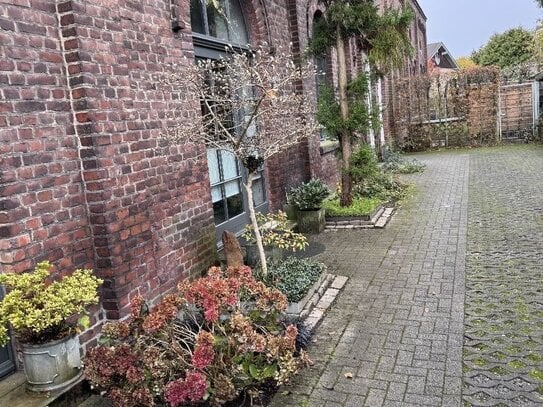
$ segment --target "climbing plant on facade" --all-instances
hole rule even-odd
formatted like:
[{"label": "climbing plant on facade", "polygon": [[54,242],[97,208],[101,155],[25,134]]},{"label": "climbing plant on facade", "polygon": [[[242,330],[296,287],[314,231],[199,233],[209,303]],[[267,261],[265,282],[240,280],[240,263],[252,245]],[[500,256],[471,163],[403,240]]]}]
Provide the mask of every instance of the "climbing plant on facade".
[{"label": "climbing plant on facade", "polygon": [[[366,73],[352,74],[349,82],[347,71],[347,58],[346,49],[350,41],[354,41],[358,46],[359,52],[364,51],[373,70],[381,72],[401,66],[413,50],[408,35],[408,29],[412,19],[412,11],[407,9],[387,9],[381,13],[372,0],[322,0],[322,4],[325,8],[325,12],[314,28],[314,35],[309,46],[309,52],[314,55],[322,55],[332,48],[336,49],[338,76],[337,101],[334,93],[330,90],[323,92],[320,98],[318,118],[329,134],[337,137],[340,141],[342,157],[341,192],[341,206],[348,206],[352,201],[352,179],[348,171],[353,141],[357,134],[364,134],[372,125],[372,115],[365,103],[368,90]],[[340,113],[334,117],[334,112]]]}]

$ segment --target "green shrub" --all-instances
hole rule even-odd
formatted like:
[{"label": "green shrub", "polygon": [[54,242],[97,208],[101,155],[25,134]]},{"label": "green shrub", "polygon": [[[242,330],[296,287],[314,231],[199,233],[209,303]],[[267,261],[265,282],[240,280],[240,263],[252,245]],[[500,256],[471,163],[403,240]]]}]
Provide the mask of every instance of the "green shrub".
[{"label": "green shrub", "polygon": [[37,264],[34,271],[20,274],[8,273],[0,275],[0,284],[4,285],[9,291],[0,303],[0,345],[4,345],[9,341],[8,330],[9,326],[17,338],[24,343],[38,344],[62,338],[74,333],[79,329],[88,327],[87,307],[99,302],[97,290],[102,281],[94,276],[91,270],[77,270],[71,274],[51,283],[50,278],[52,265],[47,260]]},{"label": "green shrub", "polygon": [[270,266],[269,274],[266,279],[267,284],[277,289],[287,296],[289,302],[298,302],[305,296],[307,292],[318,280],[322,273],[326,272],[326,266],[322,263],[315,260],[289,257],[277,265]]},{"label": "green shrub", "polygon": [[362,182],[363,180],[376,174],[379,172],[377,157],[373,149],[370,145],[364,144],[351,156],[349,171],[354,183]]},{"label": "green shrub", "polygon": [[384,160],[383,169],[390,172],[396,173],[409,174],[414,173],[423,172],[426,166],[415,159],[408,159],[403,156],[400,152],[396,151],[389,151],[386,155]]},{"label": "green shrub", "polygon": [[322,181],[318,179],[313,179],[291,190],[288,195],[288,202],[296,207],[300,210],[309,210],[320,209],[324,200],[329,196],[330,192],[326,184]]},{"label": "green shrub", "polygon": [[375,197],[370,198],[364,197],[354,198],[351,205],[347,207],[340,206],[339,198],[325,201],[323,207],[325,208],[327,216],[367,216],[373,214],[379,205],[380,205],[384,202],[380,199]]},{"label": "green shrub", "polygon": [[353,195],[357,198],[377,198],[384,202],[396,202],[404,198],[407,194],[409,187],[407,184],[403,183],[394,177],[393,174],[385,172],[378,172],[378,173],[360,183],[353,185]]},{"label": "green shrub", "polygon": [[[256,216],[260,231],[263,245],[270,247],[277,247],[282,249],[295,251],[305,249],[308,244],[307,239],[303,234],[295,232],[291,229],[290,223],[285,212],[279,211],[278,212],[265,214],[258,212]],[[256,243],[256,239],[254,233],[252,224],[247,224],[242,235],[249,243]]]}]

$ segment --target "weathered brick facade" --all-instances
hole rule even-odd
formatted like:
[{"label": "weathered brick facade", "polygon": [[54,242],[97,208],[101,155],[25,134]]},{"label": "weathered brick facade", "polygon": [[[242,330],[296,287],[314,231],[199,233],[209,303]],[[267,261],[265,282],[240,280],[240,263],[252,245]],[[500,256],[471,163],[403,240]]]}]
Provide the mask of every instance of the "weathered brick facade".
[{"label": "weathered brick facade", "polygon": [[[103,319],[124,317],[133,296],[139,293],[151,302],[174,288],[179,280],[199,273],[214,261],[215,253],[215,235],[208,169],[203,145],[172,146],[163,142],[162,134],[178,120],[196,120],[200,113],[199,100],[182,88],[168,93],[158,81],[172,63],[191,64],[194,58],[189,0],[71,0],[0,0],[0,208],[0,264],[2,272],[21,272],[32,269],[39,260],[52,260],[58,274],[82,267],[92,268],[105,281],[101,293],[101,309],[95,309],[94,327],[83,337],[83,342],[94,337]],[[300,56],[306,46],[318,6],[315,0],[247,0],[241,1],[252,44],[265,43],[273,47],[292,45]],[[270,210],[280,209],[289,187],[313,177],[323,178],[332,186],[338,181],[338,167],[333,152],[322,153],[319,138],[315,136],[267,162],[265,175]],[[315,80],[298,84],[299,90],[315,100]],[[359,69],[360,57],[353,57],[351,69]],[[334,81],[333,58],[329,58],[331,80]]]},{"label": "weathered brick facade", "polygon": [[[91,267],[105,282],[101,293],[103,312],[96,312],[97,319],[123,317],[132,296],[139,294],[152,301],[174,288],[179,279],[199,273],[213,261],[215,249],[214,225],[208,172],[204,146],[173,146],[162,143],[161,134],[175,123],[172,112],[183,111],[182,120],[195,120],[199,113],[199,101],[182,89],[167,93],[156,81],[171,62],[192,63],[194,52],[190,25],[189,0],[148,0],[138,1],[118,0],[74,1],[0,0],[0,79],[2,99],[0,103],[1,174],[0,195],[0,259],[2,272],[20,272],[31,269],[39,260],[48,259],[54,262],[57,272],[62,273],[78,267]],[[292,40],[300,51],[307,43],[307,15],[305,2],[255,1],[242,2],[252,41],[287,46]],[[318,135],[268,162],[266,170],[267,194],[271,209],[280,208],[289,187],[314,176],[324,176],[333,180],[337,173],[335,160],[321,160]],[[172,14],[184,29],[172,31]],[[315,97],[310,84],[301,84],[301,90]]]},{"label": "weathered brick facade", "polygon": [[395,111],[398,107],[395,99],[396,89],[396,85],[398,81],[407,77],[419,75],[426,72],[427,56],[427,41],[426,24],[427,18],[418,1],[419,0],[380,0],[381,7],[389,7],[394,8],[405,7],[409,7],[413,13],[414,17],[409,32],[409,37],[414,50],[411,58],[405,62],[403,69],[390,73],[383,79],[381,92],[383,99],[383,125],[385,136],[388,142],[396,141],[394,135],[398,133],[395,121]]}]

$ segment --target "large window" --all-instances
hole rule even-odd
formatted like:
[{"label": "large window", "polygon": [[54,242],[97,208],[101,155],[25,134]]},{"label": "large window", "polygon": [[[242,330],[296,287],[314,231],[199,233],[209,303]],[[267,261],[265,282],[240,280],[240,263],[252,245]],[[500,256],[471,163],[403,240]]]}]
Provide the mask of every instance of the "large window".
[{"label": "large window", "polygon": [[243,198],[241,182],[242,178],[238,162],[232,154],[226,151],[212,149],[208,149],[207,154],[210,178],[215,224],[220,224],[244,212]]},{"label": "large window", "polygon": [[191,23],[193,33],[197,33],[212,37],[231,43],[245,45],[249,42],[244,18],[239,0],[221,0],[219,9],[215,8],[212,3],[206,0],[191,0]]},{"label": "large window", "polygon": [[[326,74],[327,70],[327,58],[326,54],[321,54],[314,57],[316,71],[315,79],[316,95],[317,102],[323,91],[324,87],[328,85]],[[321,12],[317,11],[313,18],[313,36],[318,28],[319,23],[323,21],[323,17]],[[320,136],[321,142],[329,138],[324,128],[320,128]]]},{"label": "large window", "polygon": [[[245,51],[249,40],[244,18],[240,4],[238,0],[220,1],[220,10],[215,9],[207,0],[191,0],[191,19],[196,59],[213,59],[226,58],[225,45],[234,45],[234,50]],[[220,245],[220,237],[225,230],[240,232],[249,221],[246,211],[247,207],[247,196],[242,184],[247,174],[234,155],[228,151],[209,149],[207,153],[207,157],[211,187],[211,191],[217,239]],[[253,198],[256,209],[262,211],[267,211],[266,196],[262,171],[259,171],[257,178],[253,183]],[[246,118],[242,112],[235,112],[232,116],[231,122],[227,123],[227,127],[234,127]],[[220,109],[221,106],[211,103],[212,108]],[[206,109],[203,105],[201,110],[204,114]],[[255,128],[250,132],[256,132]]]}]

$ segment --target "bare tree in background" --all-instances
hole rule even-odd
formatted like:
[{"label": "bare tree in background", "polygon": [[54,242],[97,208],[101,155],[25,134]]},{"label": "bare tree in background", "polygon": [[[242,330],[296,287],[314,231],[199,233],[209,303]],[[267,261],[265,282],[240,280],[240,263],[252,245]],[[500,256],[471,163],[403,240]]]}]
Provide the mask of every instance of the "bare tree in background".
[{"label": "bare tree in background", "polygon": [[317,129],[315,118],[315,108],[310,98],[298,91],[296,85],[315,75],[314,67],[308,63],[297,66],[290,51],[280,49],[272,54],[262,47],[254,51],[239,53],[230,50],[225,57],[218,60],[198,60],[187,68],[186,63],[165,76],[165,82],[174,89],[184,88],[201,99],[202,120],[180,121],[168,131],[168,138],[175,143],[203,143],[208,148],[224,150],[232,153],[247,170],[244,186],[248,197],[248,211],[254,231],[263,273],[267,274],[267,264],[261,235],[256,216],[252,189],[253,181],[265,160],[297,144],[305,138],[314,135]]}]

